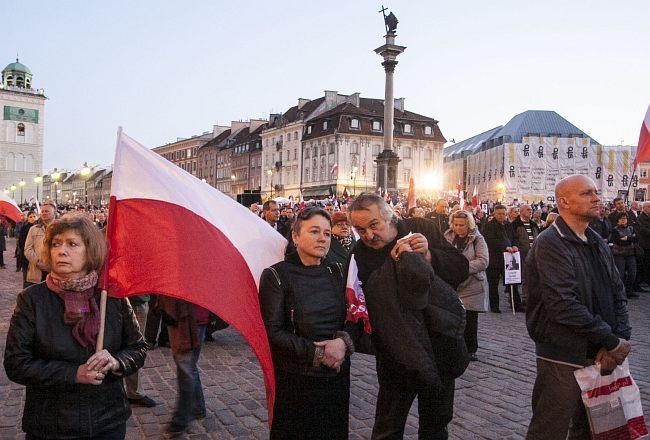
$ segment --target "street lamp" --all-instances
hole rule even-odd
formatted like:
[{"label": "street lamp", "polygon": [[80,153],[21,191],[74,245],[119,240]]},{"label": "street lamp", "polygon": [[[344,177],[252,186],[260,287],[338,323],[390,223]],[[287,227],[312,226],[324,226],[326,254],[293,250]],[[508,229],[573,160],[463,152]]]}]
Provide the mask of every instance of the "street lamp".
[{"label": "street lamp", "polygon": [[19,205],[22,206],[23,200],[23,187],[24,187],[26,183],[22,177],[20,183],[19,181],[20,193],[20,201]]},{"label": "street lamp", "polygon": [[273,171],[269,169],[268,171],[267,169],[267,175],[269,176],[270,182],[270,199],[274,198],[273,197],[273,181],[272,179]]},{"label": "street lamp", "polygon": [[59,180],[61,177],[61,173],[56,171],[56,168],[55,171],[51,174],[51,178],[54,182],[55,190],[55,202],[58,206],[58,192],[57,187],[58,189]]},{"label": "street lamp", "polygon": [[352,177],[351,175],[353,182],[353,197],[356,196],[356,177],[358,169],[358,167],[354,166],[352,169]]},{"label": "street lamp", "polygon": [[38,202],[39,196],[39,185],[42,181],[43,179],[40,175],[36,175],[38,176],[34,177],[34,181],[36,185],[36,199]]},{"label": "street lamp", "polygon": [[73,205],[76,205],[76,200],[77,192],[73,192]]},{"label": "street lamp", "polygon": [[87,184],[91,173],[91,169],[87,164],[85,161],[80,171],[81,176],[85,179],[84,182],[84,192],[85,204],[87,207],[88,203]]},{"label": "street lamp", "polygon": [[15,191],[17,187],[16,186],[12,184],[10,188],[12,192],[12,197],[15,201]]}]

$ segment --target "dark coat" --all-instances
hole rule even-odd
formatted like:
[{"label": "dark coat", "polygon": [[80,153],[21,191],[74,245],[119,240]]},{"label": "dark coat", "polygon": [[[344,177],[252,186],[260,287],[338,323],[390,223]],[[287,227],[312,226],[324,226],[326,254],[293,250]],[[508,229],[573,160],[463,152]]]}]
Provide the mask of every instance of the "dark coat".
[{"label": "dark coat", "polygon": [[337,331],[345,330],[346,307],[345,298],[345,285],[341,266],[324,262],[317,266],[304,266],[296,252],[285,256],[285,261],[277,263],[263,271],[260,281],[259,296],[262,317],[265,325],[275,369],[287,372],[316,377],[335,376],[338,372],[323,365],[312,366],[315,349],[313,342],[332,339]]},{"label": "dark coat", "polygon": [[650,216],[649,216],[643,212],[637,217],[637,236],[639,245],[644,249],[650,249]]},{"label": "dark coat", "polygon": [[[525,226],[523,222],[519,216],[515,221],[511,223],[513,231],[514,241],[516,242],[521,255],[521,261],[524,261],[531,247],[528,234]],[[539,227],[531,219],[530,224],[534,239],[539,235],[540,231]]]},{"label": "dark coat", "polygon": [[496,221],[496,219],[492,219],[485,226],[483,230],[483,235],[488,246],[489,256],[489,269],[498,269],[503,270],[504,266],[504,261],[503,254],[506,250],[507,247],[517,246],[512,225],[508,222],[501,224]]},{"label": "dark coat", "polygon": [[18,239],[16,249],[16,257],[18,260],[18,267],[23,269],[27,269],[29,262],[25,256],[24,251],[25,242],[30,228],[33,227],[31,223],[27,222],[21,229]]},{"label": "dark coat", "polygon": [[[625,290],[615,265],[613,257],[606,243],[590,228],[586,229],[587,243],[577,237],[560,216],[551,227],[542,232],[534,244],[525,262],[526,268],[524,272],[525,282],[528,287],[528,302],[526,314],[526,323],[530,336],[535,342],[537,355],[552,360],[578,365],[587,365],[590,357],[601,348],[613,349],[619,344],[619,338],[629,339],[631,334]],[[593,269],[592,260],[597,261],[600,269],[596,274]]]},{"label": "dark coat", "polygon": [[[332,237],[329,251],[326,257],[329,261],[340,264],[345,265],[348,259],[349,251],[345,249],[343,245],[340,244],[338,240]],[[353,236],[350,248],[351,249],[356,245],[356,241]]]},{"label": "dark coat", "polygon": [[607,217],[600,218],[596,217],[589,222],[589,227],[599,234],[603,239],[607,240],[609,239],[612,227],[610,222]]},{"label": "dark coat", "polygon": [[[123,377],[133,373],[144,364],[146,353],[146,343],[139,330],[137,321],[128,301],[123,299],[108,298],[107,304],[104,346],[120,364],[120,375],[109,373],[101,385],[75,384],[78,367],[94,353],[94,347],[81,347],[72,335],[71,326],[63,324],[64,304],[60,298],[43,283],[27,288],[18,295],[16,308],[11,319],[5,351],[4,366],[9,379],[27,387],[22,424],[23,431],[39,437],[56,438],[91,437],[124,423],[132,414],[123,387]],[[95,297],[99,304],[99,292]]]}]

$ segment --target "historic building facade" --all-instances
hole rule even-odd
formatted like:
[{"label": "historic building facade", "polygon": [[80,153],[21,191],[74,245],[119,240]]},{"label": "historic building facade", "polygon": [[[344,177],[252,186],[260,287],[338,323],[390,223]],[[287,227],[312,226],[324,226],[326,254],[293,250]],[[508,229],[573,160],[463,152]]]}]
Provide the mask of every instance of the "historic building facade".
[{"label": "historic building facade", "polygon": [[45,115],[44,110],[46,98],[43,89],[33,89],[32,84],[32,74],[29,68],[17,60],[7,66],[1,71],[0,86],[0,107],[2,114],[0,121],[0,190],[5,190],[19,202],[22,188],[22,202],[36,196],[37,187],[43,164],[44,128]]}]

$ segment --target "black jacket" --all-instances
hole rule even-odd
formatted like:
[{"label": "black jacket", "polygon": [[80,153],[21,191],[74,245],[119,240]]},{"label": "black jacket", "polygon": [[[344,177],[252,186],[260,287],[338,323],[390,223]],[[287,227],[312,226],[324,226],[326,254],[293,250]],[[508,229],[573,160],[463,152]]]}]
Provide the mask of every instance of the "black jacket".
[{"label": "black jacket", "polygon": [[337,375],[336,371],[323,365],[312,367],[315,348],[313,342],[332,339],[337,331],[343,330],[346,316],[345,287],[341,266],[324,262],[317,266],[304,266],[296,252],[285,256],[285,261],[277,263],[263,271],[260,282],[259,293],[261,312],[268,336],[274,368],[287,372],[320,377]]},{"label": "black jacket", "polygon": [[645,249],[650,249],[650,216],[649,216],[643,212],[637,217],[637,234],[638,242],[641,247]]},{"label": "black jacket", "polygon": [[517,246],[512,224],[506,221],[504,224],[497,223],[496,219],[492,219],[485,226],[483,230],[483,235],[488,246],[489,256],[489,269],[498,269],[503,270],[504,264],[503,254],[506,250],[507,247]]},{"label": "black jacket", "polygon": [[[120,374],[108,374],[100,386],[75,383],[78,366],[85,362],[94,352],[94,347],[81,347],[72,335],[71,327],[63,323],[64,305],[61,299],[43,283],[27,288],[18,295],[16,308],[10,322],[5,351],[4,366],[9,379],[27,387],[22,424],[23,430],[35,436],[60,439],[66,438],[91,437],[124,423],[132,415],[123,387],[123,377],[131,374],[143,365],[146,355],[146,344],[141,334],[134,314],[128,300],[108,298],[107,304],[104,346],[120,363]],[[99,305],[99,292],[95,297]]]},{"label": "black jacket", "polygon": [[[603,240],[590,228],[586,229],[587,243],[578,238],[560,216],[553,225],[541,233],[533,245],[525,263],[524,279],[528,289],[528,302],[526,314],[526,322],[529,334],[535,342],[537,355],[552,360],[578,365],[585,365],[600,348],[612,349],[617,346],[619,337],[629,339],[631,334],[625,291],[611,253]],[[600,271],[594,271],[589,261],[597,261]]]},{"label": "black jacket", "polygon": [[[330,247],[330,249],[326,257],[327,260],[333,263],[339,263],[345,265],[348,259],[349,251],[336,239],[332,236]],[[350,247],[350,251],[355,245],[356,241],[353,236]]]}]

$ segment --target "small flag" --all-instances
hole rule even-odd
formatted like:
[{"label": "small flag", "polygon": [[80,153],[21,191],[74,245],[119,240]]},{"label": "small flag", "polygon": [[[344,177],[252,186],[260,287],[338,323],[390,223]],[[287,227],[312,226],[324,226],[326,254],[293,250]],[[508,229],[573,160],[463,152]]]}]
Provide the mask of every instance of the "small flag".
[{"label": "small flag", "polygon": [[330,173],[332,176],[337,172],[338,168],[338,164],[336,163],[334,163],[331,168]]},{"label": "small flag", "polygon": [[479,200],[478,199],[478,190],[476,185],[475,184],[471,201],[472,207],[474,207],[474,208],[478,207]]},{"label": "small flag", "polygon": [[364,332],[368,334],[372,334],[372,330],[368,315],[364,293],[358,275],[358,268],[355,260],[355,256],[353,253],[350,258],[347,277],[345,295],[347,306],[346,321],[357,323],[359,319],[364,319]]},{"label": "small flag", "polygon": [[416,206],[416,201],[414,185],[414,178],[411,176],[409,179],[409,187],[407,197],[407,212],[409,212],[411,208],[417,207]]},{"label": "small flag", "polygon": [[650,159],[650,106],[649,106],[646,113],[644,120],[641,127],[637,149],[634,161],[634,168],[637,168],[638,163],[646,161]]}]

